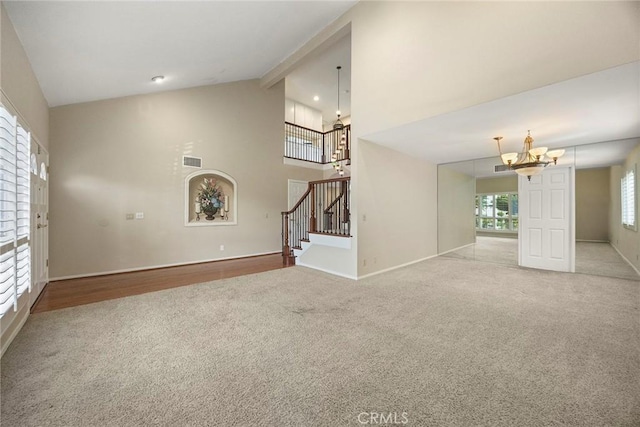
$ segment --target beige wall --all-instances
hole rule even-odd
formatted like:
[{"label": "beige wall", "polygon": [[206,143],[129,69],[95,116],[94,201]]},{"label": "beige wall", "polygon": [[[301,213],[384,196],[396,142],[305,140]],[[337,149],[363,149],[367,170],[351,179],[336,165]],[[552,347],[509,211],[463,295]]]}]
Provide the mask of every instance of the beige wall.
[{"label": "beige wall", "polygon": [[[621,179],[624,172],[630,168],[635,166],[636,170],[636,192],[640,188],[637,174],[639,170],[637,165],[640,165],[640,140],[638,140],[639,144],[629,155],[623,166],[614,166],[610,168],[610,184],[609,239],[611,244],[630,262],[634,265],[637,270],[640,270],[640,231],[633,230],[625,228],[621,225]],[[638,199],[638,195],[636,195],[636,223],[640,219]]]},{"label": "beige wall", "polygon": [[360,185],[357,192],[358,198],[358,276],[364,275],[429,257],[437,254],[437,166],[384,147],[361,140],[358,146],[358,177]]},{"label": "beige wall", "polygon": [[362,2],[352,9],[352,112],[362,137],[403,124],[471,106],[634,61],[639,59],[638,41],[640,37],[640,3],[634,2]]},{"label": "beige wall", "polygon": [[[29,63],[28,59],[2,4],[0,4],[0,102],[13,114],[17,116],[20,124],[26,129],[32,132],[32,136],[44,147],[48,148],[48,123],[49,117],[48,106]],[[29,314],[29,293],[24,293],[18,300],[17,312],[11,311],[5,314],[0,321],[1,336],[0,341],[1,349],[3,353],[26,320]]]},{"label": "beige wall", "polygon": [[445,165],[439,165],[438,170],[438,251],[441,254],[454,249],[462,247],[475,242],[475,177],[459,172]]},{"label": "beige wall", "polygon": [[[369,181],[372,165],[360,165],[360,140],[371,134],[407,123],[460,109],[634,61],[640,58],[636,43],[640,36],[640,4],[632,2],[360,2],[262,78],[261,83],[266,87],[278,81],[312,54],[325,48],[351,31],[352,49],[351,99],[353,132],[352,137],[352,215],[357,219],[351,229],[360,241],[359,229],[364,223],[361,202],[376,192],[375,186],[382,180],[394,181],[405,172],[388,162],[380,162],[377,177]],[[363,261],[374,253],[384,253],[387,242],[366,238],[357,244],[358,273],[371,271],[371,266],[363,270]],[[369,223],[366,233],[370,236],[377,234]],[[429,245],[438,245],[434,234]],[[421,226],[420,221],[407,227]],[[431,189],[432,183],[422,183]],[[368,255],[359,254],[365,249]]]},{"label": "beige wall", "polygon": [[609,206],[607,202],[609,200],[610,184],[609,185],[610,172],[609,168],[597,168],[595,169],[582,169],[576,170],[575,206],[576,218],[576,240],[599,241],[609,241]]},{"label": "beige wall", "polygon": [[[435,253],[437,249],[437,233],[422,228],[431,220],[436,225],[435,167],[423,166],[434,178],[408,184],[416,195],[419,186],[434,197],[410,201],[409,206],[427,205],[432,215],[402,217],[393,227],[415,231],[393,241],[380,236],[390,236],[386,219],[395,213],[374,205],[382,183],[407,182],[412,170],[405,170],[409,157],[388,152],[373,162],[365,157],[370,150],[358,147],[369,134],[467,107],[637,60],[640,56],[637,45],[640,34],[638,23],[640,3],[517,2],[359,2],[332,30],[351,21],[352,58],[351,95],[354,152],[352,171],[354,185],[354,208],[352,212],[356,218],[358,276],[380,269],[380,254],[390,254],[383,267],[391,267]],[[380,220],[362,222],[363,215],[372,216],[372,208]],[[377,257],[379,264],[371,266],[371,257]],[[322,34],[314,42],[319,43]]]},{"label": "beige wall", "polygon": [[49,146],[49,111],[48,106],[28,59],[12,24],[3,6],[1,6],[0,45],[0,86],[2,94],[1,101],[12,113],[17,115],[21,124],[32,133],[32,137],[36,139],[46,150]]},{"label": "beige wall", "polygon": [[518,179],[516,174],[511,173],[507,176],[492,178],[478,178],[476,181],[476,193],[480,194],[485,193],[518,192]]},{"label": "beige wall", "polygon": [[[282,155],[284,135],[284,83],[263,91],[255,80],[93,102],[53,108],[51,112],[51,232],[50,247],[51,277],[65,277],[241,256],[281,250],[281,211],[287,208],[287,179],[321,180],[322,171],[283,165]],[[237,180],[238,226],[184,227],[184,178],[196,169],[181,167],[183,154],[203,158],[203,169],[220,170]],[[125,220],[125,214],[144,211],[145,220]]]}]

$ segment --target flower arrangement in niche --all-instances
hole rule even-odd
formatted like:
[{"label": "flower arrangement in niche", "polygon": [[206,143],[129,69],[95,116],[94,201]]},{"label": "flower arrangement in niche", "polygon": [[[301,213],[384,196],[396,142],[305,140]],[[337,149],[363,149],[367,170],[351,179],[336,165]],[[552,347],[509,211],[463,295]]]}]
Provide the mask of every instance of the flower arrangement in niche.
[{"label": "flower arrangement in niche", "polygon": [[216,213],[220,210],[224,208],[225,195],[222,189],[214,178],[204,178],[196,198],[196,212],[202,211],[201,212],[205,213],[207,220],[213,220]]}]

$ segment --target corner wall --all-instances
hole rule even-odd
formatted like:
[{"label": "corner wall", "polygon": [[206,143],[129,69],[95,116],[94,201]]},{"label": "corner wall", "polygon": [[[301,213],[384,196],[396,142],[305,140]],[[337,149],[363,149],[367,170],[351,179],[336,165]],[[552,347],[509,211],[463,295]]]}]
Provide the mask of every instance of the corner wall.
[{"label": "corner wall", "polygon": [[476,179],[472,176],[454,170],[446,165],[439,165],[438,170],[438,197],[437,201],[438,213],[438,253],[441,254],[476,242],[475,217],[475,195]]},{"label": "corner wall", "polygon": [[1,101],[13,114],[17,115],[21,125],[32,133],[32,137],[36,139],[41,146],[48,150],[49,146],[49,108],[35,75],[32,69],[27,56],[4,7],[0,5],[1,10],[0,41],[0,75]]},{"label": "corner wall", "polygon": [[604,202],[610,199],[610,168],[596,168],[594,169],[576,169],[575,207],[576,215],[576,240],[581,241],[594,241],[609,242],[609,214],[610,206]]},{"label": "corner wall", "polygon": [[[257,80],[245,81],[58,107],[51,109],[51,228],[50,245],[52,278],[70,277],[277,252],[281,250],[281,212],[287,208],[287,179],[314,180],[322,178],[322,171],[283,165],[284,120],[284,82],[268,90],[260,89]],[[220,170],[237,180],[238,226],[184,227],[184,178],[197,169],[182,166],[182,155],[201,157],[203,169]],[[126,220],[126,213],[144,212],[144,220]]]},{"label": "corner wall", "polygon": [[437,166],[433,164],[369,142],[358,140],[357,171],[359,184],[358,191],[358,277],[397,267],[437,255],[437,243],[438,222],[437,213]]},{"label": "corner wall", "polygon": [[[46,149],[49,145],[48,133],[49,121],[48,105],[31,67],[29,61],[3,5],[0,2],[0,101],[12,114],[16,115],[22,127],[32,132],[32,137]],[[0,320],[0,338],[1,352],[4,352],[29,316],[29,293],[24,293],[18,300],[17,311],[9,311]]]},{"label": "corner wall", "polygon": [[[621,223],[621,179],[626,170],[634,166],[636,169],[636,192],[640,194],[640,181],[638,177],[640,161],[640,138],[638,141],[639,145],[632,151],[621,166],[614,166],[610,168],[610,181],[609,240],[612,245],[634,266],[637,271],[640,271],[640,231],[624,228]],[[640,216],[638,200],[638,194],[636,194],[636,224],[640,220]],[[640,230],[640,223],[637,228]]]}]

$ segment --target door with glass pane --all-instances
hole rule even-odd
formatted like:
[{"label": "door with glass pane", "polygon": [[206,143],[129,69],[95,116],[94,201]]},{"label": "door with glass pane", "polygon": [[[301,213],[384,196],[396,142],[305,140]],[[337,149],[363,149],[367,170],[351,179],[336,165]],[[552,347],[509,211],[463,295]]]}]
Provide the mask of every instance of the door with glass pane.
[{"label": "door with glass pane", "polygon": [[32,140],[31,151],[31,162],[30,166],[31,176],[31,234],[32,278],[32,291],[30,295],[30,305],[33,305],[42,291],[48,280],[48,153],[36,142]]}]

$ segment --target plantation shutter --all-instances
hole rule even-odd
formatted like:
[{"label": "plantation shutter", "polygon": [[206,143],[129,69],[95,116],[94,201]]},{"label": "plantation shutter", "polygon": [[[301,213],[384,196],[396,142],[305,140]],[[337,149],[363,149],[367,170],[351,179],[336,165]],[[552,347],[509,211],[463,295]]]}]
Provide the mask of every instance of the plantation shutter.
[{"label": "plantation shutter", "polygon": [[30,289],[31,283],[30,247],[30,175],[29,171],[30,161],[30,134],[17,124],[17,119],[8,112],[4,107],[0,106],[0,317],[12,308],[17,311],[18,296]]},{"label": "plantation shutter", "polygon": [[622,224],[631,227],[635,227],[635,172],[633,169],[626,172],[625,176],[621,179],[621,196]]},{"label": "plantation shutter", "polygon": [[30,234],[30,134],[18,125],[17,132],[16,143],[17,147],[16,152],[16,190],[17,206],[16,210],[17,226],[17,254],[16,265],[17,295],[20,296],[26,289],[31,290],[30,263],[30,244],[29,240]]}]

